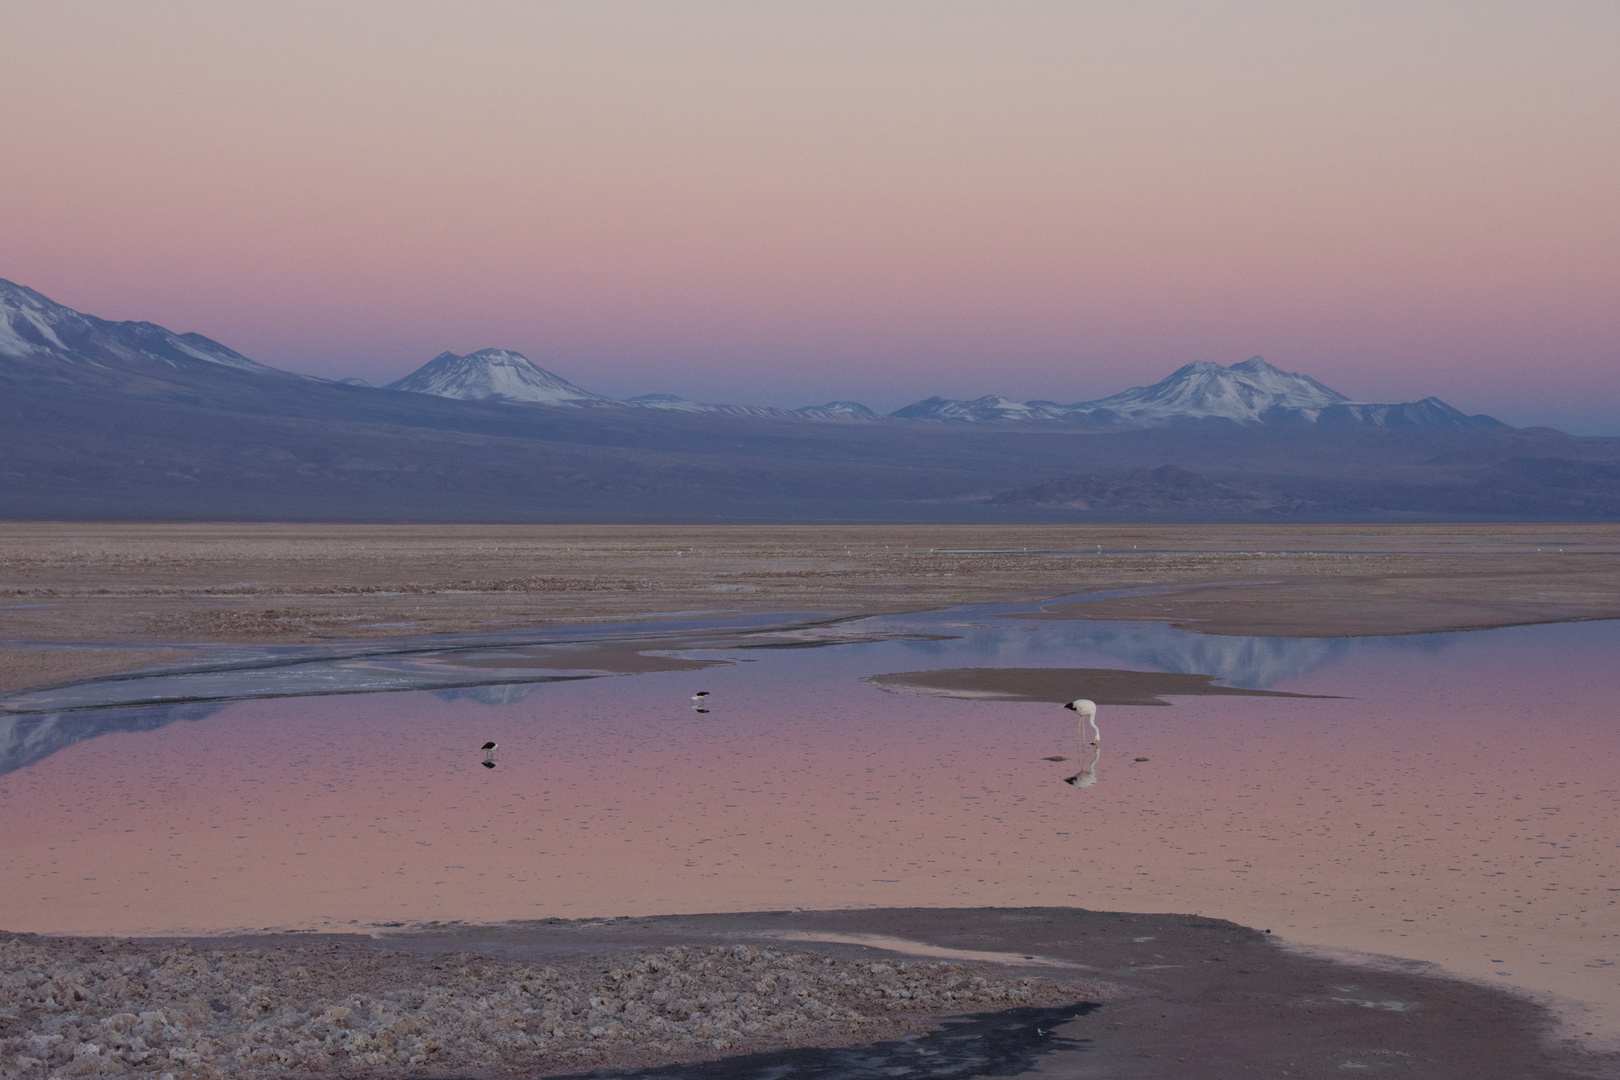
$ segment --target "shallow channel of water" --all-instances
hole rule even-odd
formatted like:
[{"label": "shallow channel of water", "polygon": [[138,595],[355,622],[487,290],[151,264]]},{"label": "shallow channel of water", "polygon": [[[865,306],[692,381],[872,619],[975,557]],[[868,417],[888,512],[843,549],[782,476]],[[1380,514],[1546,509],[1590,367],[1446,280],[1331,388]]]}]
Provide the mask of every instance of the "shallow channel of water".
[{"label": "shallow channel of water", "polygon": [[[1598,622],[1392,638],[1288,640],[1199,636],[1155,625],[1020,620],[1018,608],[979,608],[868,619],[767,638],[710,638],[675,656],[729,665],[618,677],[165,705],[130,711],[83,710],[105,734],[40,743],[0,780],[0,909],[6,930],[129,934],[281,927],[338,930],[396,923],[851,906],[1073,905],[1112,910],[1197,912],[1271,930],[1290,943],[1432,961],[1456,973],[1561,998],[1597,1043],[1620,1036],[1620,732],[1616,722],[1620,623]],[[861,679],[881,673],[963,667],[1121,668],[1213,674],[1229,685],[1338,697],[1173,697],[1171,706],[1105,706],[1093,785],[1064,783],[1091,759],[1072,714],[1054,705],[936,697],[881,689]],[[365,661],[393,672],[457,668],[456,654]],[[464,682],[503,677],[486,663]],[[491,769],[479,747],[500,744]]]}]

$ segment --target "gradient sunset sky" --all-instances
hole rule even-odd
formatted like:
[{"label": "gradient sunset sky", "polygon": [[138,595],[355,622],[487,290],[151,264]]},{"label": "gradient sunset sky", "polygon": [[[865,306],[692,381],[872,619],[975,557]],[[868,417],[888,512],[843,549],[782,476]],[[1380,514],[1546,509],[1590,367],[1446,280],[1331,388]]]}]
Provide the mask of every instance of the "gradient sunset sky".
[{"label": "gradient sunset sky", "polygon": [[702,400],[795,406],[847,397],[886,410],[931,394],[1085,400],[1158,379],[1191,359],[1232,363],[1256,353],[1365,401],[1440,396],[1461,409],[1586,433],[1620,433],[1620,3],[1614,0],[1165,2],[903,2],[202,3],[7,1],[0,11],[0,274],[82,311],[201,332],[269,365],[388,382],[444,350],[511,347],[586,388],[615,396],[664,391]]}]

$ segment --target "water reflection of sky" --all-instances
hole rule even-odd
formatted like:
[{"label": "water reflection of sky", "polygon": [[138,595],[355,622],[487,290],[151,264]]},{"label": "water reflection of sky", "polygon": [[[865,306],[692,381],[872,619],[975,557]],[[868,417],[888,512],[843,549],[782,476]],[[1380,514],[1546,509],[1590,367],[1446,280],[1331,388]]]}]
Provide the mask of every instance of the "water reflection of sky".
[{"label": "water reflection of sky", "polygon": [[[747,635],[771,634],[783,620],[757,616],[733,623],[691,621],[553,631],[538,636],[492,635],[410,642],[223,650],[204,665],[95,679],[59,688],[0,697],[0,715],[253,698],[430,689],[498,704],[524,697],[519,691],[490,692],[488,685],[547,682],[569,677],[564,667],[546,673],[500,674],[497,665],[463,666],[469,658],[543,650],[651,633],[665,636],[710,631],[744,644]],[[1211,675],[1234,686],[1265,690],[1350,656],[1370,652],[1440,652],[1452,646],[1458,634],[1432,634],[1363,638],[1286,638],[1214,636],[1181,631],[1166,624],[1018,619],[1020,613],[1038,611],[1039,605],[997,605],[839,621],[834,625],[816,624],[815,629],[831,635],[913,637],[860,645],[867,655],[890,656],[896,646],[911,659],[901,666],[1109,666]],[[582,659],[579,672],[591,671],[593,665]],[[713,656],[710,648],[689,655]]]},{"label": "water reflection of sky", "polygon": [[[484,685],[122,709],[49,710],[0,716],[0,747],[14,768],[0,779],[0,905],[9,929],[128,933],[275,926],[339,929],[392,920],[511,918],[857,906],[1076,905],[1107,910],[1192,911],[1274,929],[1292,941],[1372,949],[1590,1002],[1620,1035],[1620,781],[1618,622],[1365,639],[1220,639],[1161,626],[999,618],[1016,610],[981,608],[872,619],[797,632],[799,641],[854,631],[881,639],[815,648],[737,648],[718,638],[692,655],[735,661],[729,667],[544,683],[500,683],[501,671],[478,669]],[[1092,787],[1067,786],[1077,748],[1075,715],[1050,705],[945,699],[882,691],[860,680],[884,672],[971,666],[1118,667],[1215,675],[1235,685],[1341,696],[1333,699],[1178,697],[1170,708],[1106,708],[1102,766]],[[498,766],[483,767],[483,742],[499,742]],[[703,715],[690,708],[696,690],[712,691]]]},{"label": "water reflection of sky", "polygon": [[538,638],[501,634],[401,644],[369,643],[347,652],[341,645],[233,650],[203,668],[87,680],[72,686],[0,697],[0,775],[101,732],[149,730],[168,722],[199,719],[231,701],[259,698],[430,690],[441,699],[500,707],[522,702],[548,683],[588,677],[591,669],[512,672],[496,666],[465,667],[465,660],[557,648],[558,641],[584,643],[645,633],[716,632],[702,647],[675,652],[694,659],[754,663],[777,651],[797,654],[781,663],[837,679],[852,662],[863,674],[948,667],[1107,667],[1210,675],[1231,686],[1268,690],[1347,662],[1387,655],[1434,657],[1466,645],[1507,641],[1587,643],[1620,633],[1620,622],[1556,624],[1482,631],[1351,638],[1294,638],[1219,636],[1182,631],[1162,623],[1020,619],[1044,605],[990,605],[806,624],[806,629],[787,632],[810,642],[843,636],[865,640],[816,648],[760,648],[758,641],[780,636],[782,620],[759,615],[732,623],[691,620],[552,631]]}]

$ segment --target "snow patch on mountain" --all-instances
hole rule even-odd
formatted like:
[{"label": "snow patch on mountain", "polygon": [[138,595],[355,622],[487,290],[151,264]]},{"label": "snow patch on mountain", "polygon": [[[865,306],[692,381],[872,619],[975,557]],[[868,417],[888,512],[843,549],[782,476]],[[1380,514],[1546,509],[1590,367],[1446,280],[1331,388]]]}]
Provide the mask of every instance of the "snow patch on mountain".
[{"label": "snow patch on mountain", "polygon": [[766,406],[750,406],[706,403],[688,400],[669,394],[647,394],[625,399],[623,403],[632,406],[692,413],[779,418],[786,418],[796,416],[792,411]]},{"label": "snow patch on mountain", "polygon": [[619,405],[613,399],[591,393],[536,365],[522,354],[510,350],[487,348],[463,356],[446,351],[407,376],[386,385],[384,389],[413,392],[463,400],[491,401],[556,405]]},{"label": "snow patch on mountain", "polygon": [[876,420],[881,418],[878,413],[858,402],[843,400],[837,400],[820,405],[803,407],[793,410],[797,415],[810,419],[844,421],[855,421]]},{"label": "snow patch on mountain", "polygon": [[976,422],[1017,421],[1023,422],[1064,419],[1065,407],[1046,401],[1020,402],[996,395],[988,395],[968,401],[957,401],[933,396],[889,414],[894,418]]}]

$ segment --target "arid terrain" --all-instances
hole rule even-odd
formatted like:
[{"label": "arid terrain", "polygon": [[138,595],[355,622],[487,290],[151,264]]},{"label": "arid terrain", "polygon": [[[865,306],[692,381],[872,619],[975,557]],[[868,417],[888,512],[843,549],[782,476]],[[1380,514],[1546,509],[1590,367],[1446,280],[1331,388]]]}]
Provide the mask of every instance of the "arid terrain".
[{"label": "arid terrain", "polygon": [[0,693],[183,659],[186,645],[223,642],[286,643],[502,630],[733,612],[875,613],[1130,590],[1128,595],[1053,606],[1051,617],[1166,621],[1205,633],[1351,637],[1620,616],[1620,526],[781,526],[325,525],[0,523]]}]

